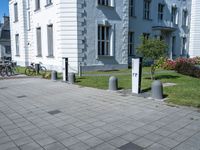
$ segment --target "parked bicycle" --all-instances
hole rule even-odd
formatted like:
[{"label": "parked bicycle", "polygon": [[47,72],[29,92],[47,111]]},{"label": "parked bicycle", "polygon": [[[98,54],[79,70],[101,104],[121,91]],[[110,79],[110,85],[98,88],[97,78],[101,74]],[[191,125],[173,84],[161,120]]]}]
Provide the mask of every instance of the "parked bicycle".
[{"label": "parked bicycle", "polygon": [[[45,75],[47,71],[47,69],[43,66],[42,65],[41,61],[38,65],[37,63],[38,66],[35,66],[37,65],[35,63],[31,63],[31,65],[26,67],[25,72],[26,75],[30,76],[35,74],[36,75]],[[38,67],[39,68],[35,68],[37,67]]]},{"label": "parked bicycle", "polygon": [[18,74],[18,70],[17,63],[12,61],[5,61],[1,63],[0,66],[0,74],[3,78],[5,76],[10,76]]}]

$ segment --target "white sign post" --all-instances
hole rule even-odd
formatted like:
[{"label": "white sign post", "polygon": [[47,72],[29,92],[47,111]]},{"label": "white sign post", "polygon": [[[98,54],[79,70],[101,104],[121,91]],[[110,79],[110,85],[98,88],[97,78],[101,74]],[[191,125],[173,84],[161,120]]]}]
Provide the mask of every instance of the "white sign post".
[{"label": "white sign post", "polygon": [[142,67],[141,69],[142,58],[133,58],[132,61],[132,93],[138,94],[140,93],[141,85],[141,73],[142,69],[141,71]]}]

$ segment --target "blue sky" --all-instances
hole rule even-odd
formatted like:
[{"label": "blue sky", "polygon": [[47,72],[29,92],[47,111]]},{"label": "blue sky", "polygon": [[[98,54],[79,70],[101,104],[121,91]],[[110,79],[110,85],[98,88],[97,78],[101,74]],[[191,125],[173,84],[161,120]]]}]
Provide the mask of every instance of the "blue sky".
[{"label": "blue sky", "polygon": [[8,5],[9,1],[10,0],[0,0],[0,19],[1,21],[4,14],[9,15]]}]

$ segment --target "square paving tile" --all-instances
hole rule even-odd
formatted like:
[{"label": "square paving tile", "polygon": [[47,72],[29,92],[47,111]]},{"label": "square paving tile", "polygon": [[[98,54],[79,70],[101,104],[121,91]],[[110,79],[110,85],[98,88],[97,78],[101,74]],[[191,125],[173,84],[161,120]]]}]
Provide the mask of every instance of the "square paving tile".
[{"label": "square paving tile", "polygon": [[135,144],[130,142],[130,143],[124,145],[119,148],[121,150],[141,150],[145,149]]},{"label": "square paving tile", "polygon": [[61,111],[59,110],[54,110],[47,112],[51,115],[55,115],[61,113]]}]

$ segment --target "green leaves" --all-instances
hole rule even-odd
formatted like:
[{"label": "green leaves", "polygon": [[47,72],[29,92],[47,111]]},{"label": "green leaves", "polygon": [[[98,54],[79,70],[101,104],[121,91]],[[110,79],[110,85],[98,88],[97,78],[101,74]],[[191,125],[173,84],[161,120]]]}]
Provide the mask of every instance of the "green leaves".
[{"label": "green leaves", "polygon": [[138,54],[143,56],[145,60],[146,59],[150,59],[149,58],[155,61],[156,60],[160,58],[161,57],[165,57],[167,54],[167,47],[168,47],[166,43],[165,42],[165,41],[157,39],[147,39],[143,37],[140,39],[142,40],[142,44],[137,48],[137,52]]}]

